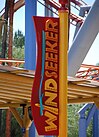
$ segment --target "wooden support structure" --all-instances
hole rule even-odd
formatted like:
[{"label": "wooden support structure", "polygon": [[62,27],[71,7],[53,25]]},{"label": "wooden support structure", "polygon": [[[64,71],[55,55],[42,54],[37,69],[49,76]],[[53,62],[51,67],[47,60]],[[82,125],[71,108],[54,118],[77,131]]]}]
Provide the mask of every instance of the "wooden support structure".
[{"label": "wooden support structure", "polygon": [[[8,109],[9,108],[15,117],[20,126],[20,127],[24,127],[26,128],[25,137],[28,137],[28,132],[31,122],[28,117],[28,109],[26,109],[30,106],[31,98],[32,87],[34,79],[34,71],[30,71],[21,69],[4,66],[0,66],[0,108]],[[99,82],[88,80],[76,78],[70,77],[68,77],[68,85],[67,89],[68,89],[67,93],[67,97],[65,95],[64,97],[64,101],[66,98],[68,99],[68,103],[84,103],[95,102],[97,105],[98,107],[99,99]],[[23,118],[21,118],[16,109],[20,107],[20,104],[26,104],[26,106],[24,110],[24,113]],[[65,87],[65,84],[64,85]],[[10,94],[7,94],[8,93]]]},{"label": "wooden support structure", "polygon": [[10,110],[14,116],[20,126],[21,128],[23,124],[22,119],[19,115],[19,114],[15,108],[10,107]]},{"label": "wooden support structure", "polygon": [[11,113],[9,109],[6,111],[6,133],[5,131],[6,137],[11,137]]},{"label": "wooden support structure", "polygon": [[27,106],[22,109],[24,109],[23,118],[21,118],[21,117],[16,109],[12,107],[10,107],[10,110],[14,116],[16,120],[19,124],[22,129],[23,129],[23,133],[24,137],[29,137],[29,127],[30,127],[32,122],[29,117],[28,112],[28,107]]}]

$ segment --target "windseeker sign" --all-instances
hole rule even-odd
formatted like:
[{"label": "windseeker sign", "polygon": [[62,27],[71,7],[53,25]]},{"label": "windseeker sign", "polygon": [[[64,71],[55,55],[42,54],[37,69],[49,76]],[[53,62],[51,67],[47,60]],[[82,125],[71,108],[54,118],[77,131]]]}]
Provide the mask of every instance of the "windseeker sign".
[{"label": "windseeker sign", "polygon": [[33,17],[34,22],[36,31],[37,43],[37,61],[35,77],[33,85],[31,101],[32,112],[34,123],[36,127],[37,131],[39,135],[54,135],[58,136],[59,134],[59,19],[57,18],[44,17],[40,17],[34,16],[36,17]]}]

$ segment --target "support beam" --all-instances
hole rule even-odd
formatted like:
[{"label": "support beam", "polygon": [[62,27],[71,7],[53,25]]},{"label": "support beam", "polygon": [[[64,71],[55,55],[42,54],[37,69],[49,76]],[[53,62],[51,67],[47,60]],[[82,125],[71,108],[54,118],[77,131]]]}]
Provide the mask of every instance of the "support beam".
[{"label": "support beam", "polygon": [[[99,124],[98,115],[98,111],[95,104],[87,104],[85,105],[80,109],[78,113],[80,114],[79,125],[79,137],[86,137],[87,136],[86,132],[91,120],[93,119],[93,137],[98,137],[99,133],[98,130]],[[88,113],[86,116],[86,111],[88,111]]]},{"label": "support beam", "polygon": [[[1,58],[5,58],[6,57],[7,43],[7,36],[8,24],[8,20],[9,6],[9,2],[11,1],[7,0],[6,0],[5,5],[5,13],[4,18],[5,22],[3,32],[2,45]],[[4,66],[4,63],[3,64]]]},{"label": "support beam", "polygon": [[29,129],[29,128],[31,125],[31,121],[28,114],[28,107],[25,107],[23,120],[25,124],[25,128],[28,129]]},{"label": "support beam", "polygon": [[[87,11],[87,13],[88,13],[91,7],[92,6],[82,6],[80,7],[79,16],[84,17]],[[74,34],[74,39],[81,26],[81,23],[79,21],[76,25],[75,33]]]},{"label": "support beam", "polygon": [[86,127],[87,128],[89,126],[90,122],[93,117],[95,112],[97,109],[95,105],[93,105],[89,112],[86,120],[87,120]]},{"label": "support beam", "polygon": [[10,107],[10,109],[15,118],[19,124],[21,128],[22,128],[24,132],[23,131],[24,137],[29,137],[29,127],[30,127],[32,122],[29,117],[28,112],[28,107],[24,107],[23,110],[24,108],[23,116],[23,120],[15,108]]},{"label": "support beam", "polygon": [[[37,0],[25,0],[25,68],[31,70],[35,70],[36,66],[36,37],[34,25],[33,21],[32,16],[36,16],[37,14]],[[34,133],[31,133],[30,136],[32,135],[32,137]]]},{"label": "support beam", "polygon": [[31,121],[29,118],[28,113],[28,107],[26,107],[24,108],[23,121],[23,128],[25,128],[24,137],[29,137],[29,129],[31,125],[32,122]]},{"label": "support beam", "polygon": [[6,132],[5,130],[6,137],[11,137],[11,112],[8,108],[8,110],[6,110]]},{"label": "support beam", "polygon": [[78,112],[80,116],[79,123],[79,137],[86,137],[86,136],[87,122],[85,114],[86,110],[92,106],[92,104],[85,104]]},{"label": "support beam", "polygon": [[99,13],[99,0],[96,0],[91,9],[90,10],[90,11],[84,23],[77,34],[69,51],[68,60],[69,60],[68,63],[68,75],[71,76],[75,76],[80,67],[80,66],[82,63],[89,50],[97,35],[99,31],[99,27],[98,25],[99,21],[99,17],[97,13]]},{"label": "support beam", "polygon": [[93,121],[93,137],[98,137],[99,135],[99,117],[98,119],[99,115],[99,110],[97,109],[94,114]]},{"label": "support beam", "polygon": [[[4,99],[6,100],[2,99],[3,100],[6,102],[2,104],[0,104],[0,108],[4,109],[8,108],[7,109],[10,107],[11,108],[19,108],[20,107],[20,102],[16,103],[5,103],[9,101],[10,100]],[[30,102],[26,102],[26,105],[29,106],[30,106]],[[24,103],[22,102],[21,102],[22,105]],[[1,98],[0,100],[1,102]],[[13,99],[13,101],[14,101],[14,100]]]},{"label": "support beam", "polygon": [[34,136],[35,137],[36,135],[36,131],[35,126],[33,121],[29,130],[29,137],[33,137]]},{"label": "support beam", "polygon": [[35,70],[36,66],[36,39],[34,26],[32,16],[35,16],[37,13],[37,0],[25,0],[25,68],[31,70]]},{"label": "support beam", "polygon": [[19,114],[15,108],[10,107],[10,110],[16,119],[20,126],[21,127],[23,127],[23,123],[22,119]]},{"label": "support beam", "polygon": [[82,116],[80,116],[79,125],[79,137],[86,137],[86,120],[84,115]]},{"label": "support beam", "polygon": [[[12,59],[12,50],[13,36],[13,22],[14,8],[14,0],[10,0],[10,4],[9,13],[9,35],[8,48],[8,58],[11,59]],[[13,63],[8,63],[9,66],[13,65],[11,64]]]},{"label": "support beam", "polygon": [[84,103],[94,103],[94,102],[99,100],[99,97],[91,97],[89,98],[80,98],[76,99],[78,98],[73,99],[69,99],[68,102],[70,104],[77,103],[75,104]]}]

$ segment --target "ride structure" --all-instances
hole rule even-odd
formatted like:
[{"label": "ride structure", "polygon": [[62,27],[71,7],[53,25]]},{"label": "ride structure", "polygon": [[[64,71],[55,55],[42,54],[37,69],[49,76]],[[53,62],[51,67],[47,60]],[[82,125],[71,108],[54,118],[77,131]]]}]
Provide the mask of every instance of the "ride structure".
[{"label": "ride structure", "polygon": [[[85,71],[78,71],[81,65],[95,38],[98,33],[98,25],[97,27],[98,21],[98,16],[97,16],[99,4],[98,0],[96,0],[92,7],[88,6],[87,5],[86,3],[81,0],[80,1],[74,0],[69,1],[71,2],[76,9],[80,8],[80,13],[78,15],[83,16],[86,11],[88,12],[89,11],[88,15],[84,21],[84,18],[78,16],[70,12],[68,12],[69,16],[69,22],[72,24],[77,26],[76,31],[80,28],[79,32],[75,36],[73,43],[69,51],[68,52],[68,63],[67,62],[66,56],[67,58],[67,46],[69,49],[68,42],[68,38],[66,34],[67,33],[68,33],[67,23],[68,19],[67,14],[64,8],[65,3],[67,8],[71,7],[69,2],[67,6],[67,1],[63,1],[59,0],[60,4],[52,0],[45,1],[41,2],[40,0],[36,1],[37,0],[26,0],[25,3],[25,17],[26,26],[25,30],[26,30],[25,34],[26,38],[25,42],[25,66],[26,70],[17,70],[1,66],[0,77],[1,83],[2,83],[0,87],[1,88],[0,93],[1,98],[0,99],[0,106],[6,108],[10,108],[16,119],[22,128],[23,130],[26,137],[28,137],[28,130],[31,123],[31,122],[28,117],[27,111],[31,101],[31,90],[32,84],[34,77],[34,73],[29,71],[26,71],[29,70],[34,70],[36,66],[36,39],[35,32],[32,19],[32,16],[37,15],[37,2],[39,2],[45,6],[46,16],[54,15],[52,13],[58,14],[57,9],[58,11],[60,7],[59,16],[60,14],[60,23],[61,27],[60,34],[60,43],[61,47],[60,53],[61,51],[60,58],[60,78],[61,80],[60,91],[62,94],[60,93],[60,108],[62,113],[60,114],[59,121],[60,125],[59,132],[59,137],[63,137],[63,135],[67,137],[67,108],[64,109],[65,106],[67,106],[67,103],[90,103],[88,102],[95,103],[97,107],[98,106],[99,92],[98,94],[99,85],[97,81],[93,81],[89,80],[89,77],[94,80],[98,80],[98,72],[97,69],[99,68],[94,66],[94,71],[91,71],[93,70],[89,68],[89,70]],[[9,23],[13,25],[12,20],[13,22],[13,15],[11,12],[15,10],[15,11],[19,8],[24,5],[24,1],[20,0],[16,2],[14,6],[12,5],[10,11],[11,9],[9,16],[4,19],[3,19],[5,14],[3,12],[2,16],[2,20],[5,21],[8,17],[10,18],[10,22]],[[25,109],[23,118],[22,120],[16,110],[17,107],[20,107],[20,104]],[[84,131],[83,133],[80,127],[79,137],[85,137],[86,135],[86,126]],[[82,118],[83,113],[84,115],[86,109],[83,109],[79,112],[81,117]],[[68,76],[73,76],[67,78],[67,64],[68,64],[68,72]],[[9,37],[9,44],[10,46],[12,37]],[[85,124],[84,122],[86,119],[79,119]],[[5,80],[9,84],[4,85]],[[6,91],[2,93],[2,84],[3,86],[3,90]],[[95,112],[95,107],[94,105],[92,113],[93,111]],[[11,95],[9,96],[4,94],[8,93]],[[99,133],[96,133],[95,137],[97,137]],[[15,93],[17,92],[18,91],[19,91],[19,95]],[[95,114],[95,118],[99,115]],[[11,55],[11,48],[9,54]],[[12,81],[14,81],[13,86],[12,85]],[[10,87],[5,89],[4,88],[4,87]],[[66,83],[68,83],[68,87],[67,87]],[[65,126],[63,128],[63,122]],[[97,74],[97,79],[96,76],[96,72]],[[16,81],[13,80],[16,78]],[[5,75],[5,79],[3,78]],[[82,123],[80,123],[81,127]],[[9,36],[11,36],[10,33]],[[62,10],[61,8],[62,5]],[[95,24],[94,22],[95,19]],[[2,22],[1,25],[2,27]],[[92,65],[91,68],[93,67]],[[19,83],[21,82],[22,84]],[[88,121],[87,123],[88,126]],[[68,82],[67,81],[68,78]]]}]

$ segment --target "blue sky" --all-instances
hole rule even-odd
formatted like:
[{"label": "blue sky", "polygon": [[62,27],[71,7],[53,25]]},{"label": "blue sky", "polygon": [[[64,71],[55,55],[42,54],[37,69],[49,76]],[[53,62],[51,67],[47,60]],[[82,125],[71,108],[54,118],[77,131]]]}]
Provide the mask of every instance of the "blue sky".
[{"label": "blue sky", "polygon": [[[98,45],[99,45],[98,39],[99,37],[97,37],[95,41],[94,42],[94,43],[91,48],[86,57],[83,63],[87,64],[94,65],[99,62],[99,54],[97,49],[99,49]],[[24,6],[18,10],[14,15],[14,31],[18,30],[18,29],[22,31],[24,35],[25,33],[25,13],[24,15],[25,11],[25,7]],[[38,8],[39,6],[38,11],[38,15],[42,16],[43,13],[44,15],[44,11],[43,6],[38,3]],[[5,2],[5,0],[0,0],[0,12],[1,10],[4,6]],[[84,0],[88,5],[92,5],[94,1],[95,0]],[[72,33],[70,33],[70,37],[71,37],[70,40],[71,41],[70,44],[72,43],[72,39],[73,37]],[[71,31],[69,32],[74,32],[75,27],[72,26],[71,29]],[[59,0],[55,0],[57,1]]]}]

